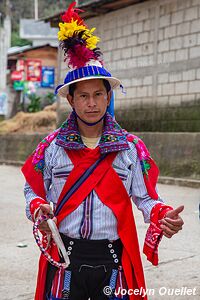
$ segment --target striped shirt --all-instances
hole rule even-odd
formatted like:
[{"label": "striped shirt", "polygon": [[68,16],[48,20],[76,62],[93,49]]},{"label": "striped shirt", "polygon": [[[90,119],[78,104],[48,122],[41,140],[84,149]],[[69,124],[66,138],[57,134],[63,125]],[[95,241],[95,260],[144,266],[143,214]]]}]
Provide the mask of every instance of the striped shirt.
[{"label": "striped shirt", "polygon": [[[94,190],[93,190],[83,202],[79,205],[77,209],[64,218],[60,224],[59,231],[73,238],[98,239],[104,239],[115,240],[119,238],[117,231],[117,220],[110,208],[109,208],[101,202]],[[150,222],[150,213],[155,204],[164,201],[160,198],[156,200],[151,199],[147,192],[143,177],[142,171],[136,148],[134,144],[129,142],[130,149],[118,153],[113,162],[113,167],[122,181],[132,201],[143,214],[145,223]],[[45,151],[44,183],[47,196],[47,201],[53,203],[54,208],[67,178],[73,168],[73,164],[66,153],[63,147],[56,145],[55,140],[53,140],[50,145]],[[27,182],[24,189],[26,201],[26,215],[31,221],[31,216],[29,207],[32,200],[38,196],[33,191]]]}]

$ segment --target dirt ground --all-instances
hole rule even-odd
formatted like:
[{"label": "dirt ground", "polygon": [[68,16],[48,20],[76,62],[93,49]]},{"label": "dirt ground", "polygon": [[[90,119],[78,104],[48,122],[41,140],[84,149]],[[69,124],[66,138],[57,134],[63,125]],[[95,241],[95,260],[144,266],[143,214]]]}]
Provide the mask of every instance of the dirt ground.
[{"label": "dirt ground", "polygon": [[[159,192],[164,199],[168,199],[167,203],[176,207],[181,204],[185,205],[183,216],[185,222],[184,229],[176,236],[169,240],[164,237],[159,250],[159,258],[160,262],[158,267],[154,267],[142,256],[145,272],[147,287],[149,290],[149,300],[172,300],[196,300],[200,299],[200,224],[198,207],[200,202],[200,190],[196,189],[165,185],[159,185]],[[0,209],[1,213],[0,226],[0,300],[30,300],[34,298],[34,293],[39,250],[36,245],[32,233],[32,223],[26,219],[23,192],[23,186],[24,180],[18,167],[0,165]],[[136,216],[139,238],[141,246],[142,246],[147,225],[143,223],[143,219],[141,213],[134,209]]]},{"label": "dirt ground", "polygon": [[5,120],[1,122],[0,123],[0,132],[1,134],[20,133],[32,133],[38,131],[42,133],[50,132],[56,129],[56,101],[54,104],[46,106],[42,111],[30,113],[19,111],[15,116],[10,119]]}]

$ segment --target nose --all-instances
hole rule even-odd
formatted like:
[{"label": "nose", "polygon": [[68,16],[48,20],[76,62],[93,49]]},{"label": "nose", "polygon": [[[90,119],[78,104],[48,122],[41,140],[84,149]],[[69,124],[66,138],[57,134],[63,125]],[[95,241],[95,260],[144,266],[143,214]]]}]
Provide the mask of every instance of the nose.
[{"label": "nose", "polygon": [[88,104],[87,102],[88,106],[89,107],[95,107],[96,106],[96,102],[93,96],[89,96],[91,97],[88,97]]}]

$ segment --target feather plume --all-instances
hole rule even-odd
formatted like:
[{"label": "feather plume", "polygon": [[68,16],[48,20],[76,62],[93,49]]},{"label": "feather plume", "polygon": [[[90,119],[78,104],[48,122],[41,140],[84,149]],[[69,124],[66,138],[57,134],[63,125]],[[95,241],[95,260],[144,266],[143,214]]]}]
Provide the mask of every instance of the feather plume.
[{"label": "feather plume", "polygon": [[73,67],[74,68],[79,68],[85,66],[85,65],[89,60],[94,59],[95,59],[95,55],[93,51],[87,48],[82,44],[83,45],[79,44],[75,46],[72,48],[74,49],[70,49],[68,53],[68,61],[69,65]]},{"label": "feather plume", "polygon": [[100,61],[102,63],[103,59],[102,58],[102,54],[99,48],[97,48],[97,44],[100,40],[99,37],[94,35],[95,28],[89,29],[84,22],[77,12],[81,10],[75,8],[76,2],[72,2],[67,11],[61,17],[63,22],[59,23],[60,29],[58,33],[58,38],[60,42],[60,46],[64,51],[64,61],[68,61],[68,66],[75,68],[79,68],[85,66],[86,63],[93,59]]},{"label": "feather plume", "polygon": [[62,21],[66,23],[70,23],[73,19],[73,21],[77,21],[77,24],[80,25],[85,25],[83,19],[79,16],[77,12],[84,12],[83,10],[76,8],[75,9],[76,4],[75,0],[74,2],[72,2],[69,6],[68,10],[61,16]]}]

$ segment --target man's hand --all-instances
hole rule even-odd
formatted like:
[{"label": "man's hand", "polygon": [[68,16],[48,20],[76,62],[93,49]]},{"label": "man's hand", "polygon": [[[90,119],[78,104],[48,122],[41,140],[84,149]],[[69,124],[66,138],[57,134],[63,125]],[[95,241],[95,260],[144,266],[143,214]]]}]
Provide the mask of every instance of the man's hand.
[{"label": "man's hand", "polygon": [[[40,217],[42,215],[49,215],[49,214],[53,216],[53,213],[50,205],[48,204],[42,204],[41,203],[40,208],[38,212],[37,217]],[[39,226],[39,230],[42,231],[43,231],[48,234],[49,233],[51,233],[51,231],[48,225],[47,221],[42,222]],[[57,219],[55,217],[53,218],[51,219],[56,223],[57,223]]]},{"label": "man's hand", "polygon": [[165,218],[160,221],[162,225],[160,227],[163,231],[163,235],[167,237],[168,238],[170,238],[180,230],[182,230],[182,227],[184,223],[182,219],[179,215],[184,209],[184,206],[179,206],[179,207],[166,213],[166,214]]}]

